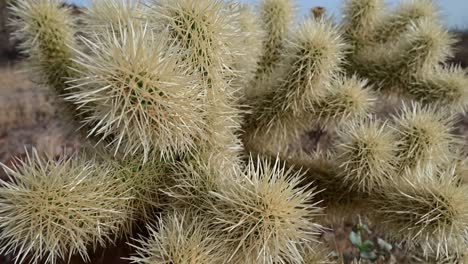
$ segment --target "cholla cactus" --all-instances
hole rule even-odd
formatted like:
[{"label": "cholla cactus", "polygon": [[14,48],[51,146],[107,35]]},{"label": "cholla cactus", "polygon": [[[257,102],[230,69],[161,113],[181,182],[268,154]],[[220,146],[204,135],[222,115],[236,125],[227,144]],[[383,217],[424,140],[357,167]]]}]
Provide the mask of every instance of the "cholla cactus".
[{"label": "cholla cactus", "polygon": [[265,31],[265,37],[263,40],[263,46],[260,59],[258,63],[258,67],[252,89],[252,95],[255,95],[264,91],[268,87],[263,87],[268,81],[279,62],[286,43],[286,39],[293,19],[294,6],[292,0],[262,0],[260,4],[260,12],[263,30]]},{"label": "cholla cactus", "polygon": [[362,74],[374,83],[379,84],[376,88],[397,92],[403,92],[411,89],[411,84],[419,73],[429,70],[436,65],[446,60],[450,54],[449,46],[453,43],[447,32],[439,25],[429,20],[423,20],[411,26],[408,31],[404,32],[401,38],[391,46],[383,45],[375,47],[370,50],[364,49],[355,61],[358,66],[356,68]]},{"label": "cholla cactus", "polygon": [[378,24],[375,28],[373,34],[370,39],[371,40],[376,43],[384,43],[389,41],[393,38],[398,38],[400,34],[404,33],[411,24],[424,19],[438,22],[439,16],[437,8],[433,4],[431,0],[410,0],[402,3],[397,7],[398,8],[387,15],[379,19]]},{"label": "cholla cactus", "polygon": [[[352,213],[355,207],[369,219],[383,219],[388,236],[414,250],[422,249],[422,258],[455,259],[467,248],[468,219],[466,202],[467,172],[460,140],[453,134],[456,112],[464,108],[468,98],[468,79],[462,68],[445,63],[452,53],[453,37],[441,26],[437,8],[429,0],[411,1],[387,14],[382,0],[346,0],[344,20],[339,24],[323,13],[293,26],[294,2],[289,0],[262,0],[257,12],[234,1],[210,0],[154,0],[143,3],[126,0],[96,0],[80,19],[80,29],[56,0],[19,0],[12,6],[17,37],[24,41],[23,48],[43,83],[49,84],[58,96],[66,95],[67,102],[90,135],[98,136],[96,147],[103,155],[87,160],[81,156],[56,161],[42,159],[36,154],[16,168],[8,169],[12,182],[0,181],[0,223],[3,252],[19,252],[18,261],[55,263],[77,253],[88,260],[88,251],[120,237],[130,238],[136,223],[143,222],[149,226],[149,237],[135,240],[136,255],[131,258],[135,263],[327,263],[327,251],[314,242],[321,229],[319,223]],[[321,145],[312,151],[297,147],[310,130],[318,127],[333,146]],[[399,103],[383,115],[380,105],[390,97],[407,103]],[[254,161],[248,152],[264,157]]]},{"label": "cholla cactus", "polygon": [[[28,56],[28,72],[33,76],[36,81],[51,87],[56,98],[56,102],[62,102],[62,96],[66,93],[66,80],[74,76],[74,71],[70,68],[75,65],[71,59],[75,54],[75,49],[79,49],[75,36],[76,32],[76,22],[72,15],[70,10],[65,7],[61,8],[58,0],[38,0],[36,1],[14,1],[11,5],[11,11],[14,15],[10,23],[15,30],[12,36],[21,41],[20,49]],[[68,110],[74,111],[72,107],[64,107]],[[63,109],[64,103],[58,103]]]},{"label": "cholla cactus", "polygon": [[79,52],[75,60],[82,70],[76,69],[82,77],[71,81],[74,85],[70,88],[72,93],[67,99],[78,105],[79,109],[88,116],[84,121],[87,126],[92,128],[90,132],[110,141],[117,153],[121,149],[125,156],[143,153],[143,161],[159,156],[164,159],[171,159],[175,155],[191,150],[205,125],[201,112],[202,102],[202,95],[194,79],[187,75],[177,64],[178,58],[170,54],[172,48],[164,37],[156,37],[147,26],[135,25],[128,21],[128,27],[121,26],[117,31],[110,29],[89,39],[83,37],[82,41],[89,51],[88,53]]},{"label": "cholla cactus", "polygon": [[145,11],[142,5],[139,1],[124,0],[120,1],[108,0],[93,0],[91,6],[85,10],[85,19],[82,21],[87,24],[84,29],[89,38],[96,34],[92,32],[104,32],[107,30],[112,30],[118,33],[120,29],[135,25],[141,22],[144,24],[144,19]]},{"label": "cholla cactus", "polygon": [[372,85],[376,88],[387,92],[403,94],[426,104],[435,104],[453,109],[457,111],[463,108],[466,101],[466,73],[453,66],[441,66],[452,54],[453,37],[440,24],[437,9],[431,1],[412,1],[402,6],[392,14],[384,16],[381,11],[382,0],[351,0],[347,2],[344,21],[345,39],[349,41],[352,46],[348,71],[369,79]]},{"label": "cholla cactus", "polygon": [[466,240],[468,221],[467,191],[466,186],[455,186],[453,176],[450,171],[443,172],[438,178],[423,176],[414,177],[422,180],[404,180],[394,186],[395,190],[391,191],[387,190],[383,194],[383,199],[379,201],[380,207],[379,213],[382,217],[382,221],[386,224],[384,229],[391,230],[390,234],[394,237],[395,241],[400,241],[406,244],[410,249],[421,247],[425,256],[434,256],[438,259],[444,259],[453,254],[465,252],[467,247]]},{"label": "cholla cactus", "polygon": [[[193,210],[199,210],[207,202],[206,199],[210,192],[215,192],[219,191],[222,185],[236,177],[233,173],[239,170],[239,168],[227,168],[221,165],[222,161],[217,160],[216,154],[209,157],[199,157],[192,160],[176,163],[172,169],[173,177],[171,184],[166,187],[164,191],[169,197],[174,199],[170,206],[177,210],[177,209],[189,207]],[[225,168],[224,171],[218,168],[219,165]]]},{"label": "cholla cactus", "polygon": [[[371,38],[379,20],[384,4],[383,0],[346,0],[343,10],[344,15],[343,28],[344,33],[348,41],[352,46],[354,54],[355,53],[359,52],[361,48],[366,46],[373,42]],[[353,53],[349,54],[353,56]]]},{"label": "cholla cactus", "polygon": [[36,151],[12,170],[3,165],[9,176],[8,181],[1,181],[0,196],[0,220],[2,244],[1,253],[14,253],[17,263],[37,263],[44,261],[48,263],[57,263],[68,258],[77,253],[85,260],[89,260],[88,250],[99,245],[105,245],[117,239],[115,234],[129,219],[128,203],[132,198],[128,189],[122,187],[118,179],[112,178],[112,172],[110,168],[81,157],[63,158],[56,161],[46,160],[40,157]]},{"label": "cholla cactus", "polygon": [[401,114],[396,119],[396,127],[397,139],[399,140],[398,153],[399,164],[401,171],[406,170],[436,170],[444,164],[448,163],[453,157],[456,140],[451,133],[454,117],[448,114],[429,108],[422,108],[416,104],[410,107],[403,107]]},{"label": "cholla cactus", "polygon": [[[275,73],[273,80],[277,80],[267,93],[250,99],[253,110],[247,125],[247,133],[245,137],[245,143],[250,150],[266,153],[287,152],[287,144],[298,137],[311,126],[310,122],[318,119],[343,118],[352,115],[361,115],[369,110],[370,102],[370,95],[363,90],[365,83],[354,78],[334,81],[334,77],[339,73],[339,67],[344,57],[344,50],[345,46],[340,37],[336,28],[325,19],[316,21],[312,20],[305,21],[290,38],[282,60]],[[273,142],[276,146],[270,146],[268,142]]]},{"label": "cholla cactus", "polygon": [[172,263],[176,264],[193,263],[198,263],[215,264],[224,263],[224,252],[223,242],[216,239],[216,237],[210,229],[210,224],[208,219],[204,219],[189,212],[172,212],[160,219],[156,227],[149,227],[149,231],[150,235],[148,239],[135,241],[142,245],[135,246],[138,256],[132,257],[133,263],[149,264],[158,263]]},{"label": "cholla cactus", "polygon": [[452,66],[438,67],[432,71],[428,71],[419,73],[419,79],[413,82],[409,91],[410,94],[419,101],[425,104],[436,104],[442,107],[448,107],[451,109],[457,110],[464,109],[468,97],[468,93],[466,88],[468,85],[468,79],[466,75],[466,71],[458,66]]},{"label": "cholla cactus", "polygon": [[312,202],[315,192],[314,188],[310,189],[306,186],[300,186],[302,178],[300,172],[294,172],[285,168],[278,160],[271,166],[268,162],[260,160],[255,161],[251,160],[239,180],[230,182],[215,192],[210,192],[205,206],[209,219],[213,219],[213,224],[221,232],[219,237],[229,242],[229,257],[228,262],[237,263],[275,263],[279,262],[302,263],[302,258],[300,250],[301,245],[315,240],[314,236],[320,231],[320,226],[312,222],[314,216],[319,215],[322,211],[317,202]]},{"label": "cholla cactus", "polygon": [[366,81],[354,75],[350,77],[340,77],[333,81],[330,87],[327,88],[323,96],[316,103],[317,105],[311,110],[314,117],[323,127],[333,127],[345,120],[353,120],[364,117],[368,113],[370,112],[374,105],[374,95],[369,89]]},{"label": "cholla cactus", "polygon": [[331,255],[328,249],[325,245],[316,243],[312,247],[308,247],[305,249],[303,254],[304,264],[337,264],[338,262],[332,260]]},{"label": "cholla cactus", "polygon": [[184,0],[175,1],[169,0],[163,0],[153,4],[150,9],[151,25],[159,32],[167,30],[170,43],[174,42],[180,49],[181,56],[179,62],[181,67],[187,69],[190,74],[196,78],[205,96],[201,102],[205,103],[203,116],[207,124],[203,140],[198,141],[203,152],[212,153],[222,152],[230,160],[236,159],[239,146],[239,141],[236,135],[238,127],[239,111],[235,106],[236,102],[233,97],[234,92],[229,87],[229,80],[232,75],[231,69],[226,65],[232,65],[235,59],[239,54],[240,47],[236,45],[243,37],[241,30],[237,28],[238,24],[230,22],[239,16],[239,9],[228,6],[222,0],[204,0],[200,1]]},{"label": "cholla cactus", "polygon": [[161,191],[165,186],[167,180],[163,179],[166,177],[166,168],[162,162],[149,162],[141,165],[141,158],[137,157],[130,159],[117,159],[105,156],[100,158],[111,168],[112,177],[121,185],[123,189],[128,189],[128,193],[132,198],[128,204],[128,212],[130,215],[129,219],[121,229],[121,233],[126,236],[130,235],[134,227],[134,221],[139,221],[150,222],[156,215],[156,211],[166,206],[167,199]]},{"label": "cholla cactus", "polygon": [[396,151],[396,138],[394,132],[387,129],[386,124],[380,124],[373,120],[364,120],[345,125],[339,133],[341,142],[337,147],[337,157],[340,161],[343,172],[342,175],[344,183],[354,189],[366,192],[370,192],[386,184],[391,177],[394,170]]},{"label": "cholla cactus", "polygon": [[234,59],[232,68],[233,68],[235,79],[232,85],[236,90],[240,90],[239,94],[246,97],[250,97],[254,95],[257,90],[255,86],[249,84],[255,80],[256,73],[259,67],[260,57],[262,50],[262,40],[266,37],[264,31],[261,27],[258,14],[247,4],[240,5],[236,4],[233,4],[232,8],[240,10],[234,12],[238,14],[236,21],[239,25],[238,26],[244,36],[239,45],[246,48],[240,51],[238,55]]}]

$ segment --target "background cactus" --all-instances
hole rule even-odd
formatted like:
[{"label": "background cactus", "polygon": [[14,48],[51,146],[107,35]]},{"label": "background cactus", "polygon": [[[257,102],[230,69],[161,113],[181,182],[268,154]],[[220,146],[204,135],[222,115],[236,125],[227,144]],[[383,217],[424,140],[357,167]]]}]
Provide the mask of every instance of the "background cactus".
[{"label": "background cactus", "polygon": [[[452,53],[453,37],[441,26],[435,6],[429,1],[411,1],[388,13],[380,0],[347,0],[344,4],[345,19],[339,24],[322,12],[293,26],[294,2],[286,0],[262,0],[258,12],[232,1],[212,0],[153,0],[143,4],[122,0],[95,1],[82,17],[80,32],[55,0],[19,0],[11,5],[18,38],[24,41],[22,47],[45,82],[60,96],[66,96],[64,103],[77,114],[71,118],[87,133],[98,137],[90,140],[96,147],[85,147],[83,156],[50,160],[35,154],[15,168],[4,168],[11,178],[0,186],[0,221],[3,252],[19,252],[19,261],[55,263],[77,254],[88,261],[89,251],[120,238],[127,239],[135,236],[134,228],[150,234],[130,241],[137,252],[131,258],[134,263],[328,263],[333,260],[316,241],[323,230],[321,225],[340,214],[354,214],[349,208],[375,208],[376,212],[360,210],[364,217],[384,222],[392,242],[403,242],[409,250],[420,251],[423,259],[457,259],[468,246],[468,208],[466,204],[466,167],[461,142],[454,133],[456,115],[466,104],[468,79],[461,68],[445,63]],[[329,136],[331,144],[312,151],[297,147],[304,135],[315,129]],[[380,103],[391,100],[396,102],[389,113],[382,113]],[[19,230],[13,224],[18,218],[23,229]],[[77,201],[78,191],[84,199]]]},{"label": "background cactus", "polygon": [[284,50],[285,40],[293,20],[294,4],[292,0],[261,0],[259,9],[261,25],[265,33],[264,39],[262,41],[261,57],[258,62],[258,66],[256,72],[249,95],[255,95],[262,92],[267,89],[269,84],[267,83],[278,63],[280,59],[282,51]]},{"label": "background cactus", "polygon": [[73,107],[67,107],[67,104],[62,103],[63,97],[66,93],[67,81],[75,74],[71,68],[75,64],[72,60],[75,54],[75,49],[79,49],[75,36],[77,31],[76,26],[76,22],[69,9],[59,7],[59,1],[40,0],[42,1],[20,1],[10,3],[11,11],[13,15],[10,23],[15,30],[13,33],[13,37],[21,41],[21,45],[20,49],[27,55],[29,64],[28,68],[29,72],[37,82],[47,85],[52,88],[52,92],[57,98],[55,103],[59,105],[61,110],[66,110],[71,112],[69,114],[72,118],[76,113]]}]

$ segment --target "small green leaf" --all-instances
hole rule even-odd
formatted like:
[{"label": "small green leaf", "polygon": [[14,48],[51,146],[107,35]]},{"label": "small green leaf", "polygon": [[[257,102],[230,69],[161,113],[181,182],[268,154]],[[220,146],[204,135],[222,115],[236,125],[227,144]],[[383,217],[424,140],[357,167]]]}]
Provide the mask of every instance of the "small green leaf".
[{"label": "small green leaf", "polygon": [[372,251],[374,247],[374,243],[371,241],[367,240],[362,243],[362,244],[358,246],[360,252],[368,252]]},{"label": "small green leaf", "polygon": [[349,234],[349,239],[353,245],[358,246],[360,246],[362,243],[362,241],[360,233],[357,233],[353,231]]}]

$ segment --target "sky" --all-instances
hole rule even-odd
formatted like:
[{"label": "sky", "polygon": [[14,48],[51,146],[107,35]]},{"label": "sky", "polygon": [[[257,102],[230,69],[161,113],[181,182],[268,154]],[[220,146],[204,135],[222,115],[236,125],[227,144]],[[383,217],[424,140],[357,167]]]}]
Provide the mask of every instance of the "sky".
[{"label": "sky", "polygon": [[[468,0],[435,0],[438,6],[442,8],[441,12],[445,23],[448,27],[455,28],[468,28]],[[322,6],[327,8],[328,12],[333,13],[337,17],[341,17],[340,9],[344,0],[295,0],[298,11],[303,15],[307,14],[310,8],[314,6]],[[89,4],[90,0],[66,0],[79,5],[85,5]],[[390,6],[405,0],[386,0],[387,4]],[[256,4],[259,0],[238,0],[244,3]]]}]

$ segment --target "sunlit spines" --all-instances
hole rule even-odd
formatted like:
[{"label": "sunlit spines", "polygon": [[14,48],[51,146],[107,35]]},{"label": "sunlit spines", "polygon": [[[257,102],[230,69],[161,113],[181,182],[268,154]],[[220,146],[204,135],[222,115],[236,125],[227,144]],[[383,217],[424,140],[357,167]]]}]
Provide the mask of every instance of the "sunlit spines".
[{"label": "sunlit spines", "polygon": [[[446,175],[442,172],[441,177],[415,176],[410,180],[403,180],[395,184],[392,189],[385,189],[380,199],[374,201],[379,208],[378,213],[381,218],[382,226],[393,240],[406,245],[409,250],[416,250],[426,256],[434,256],[438,259],[442,259],[464,252],[468,246],[466,238],[468,227],[468,206],[466,202],[468,194],[467,186],[457,186],[452,175]],[[428,173],[419,171],[415,173]]]},{"label": "sunlit spines", "polygon": [[331,81],[333,76],[340,70],[339,67],[344,59],[344,51],[346,46],[337,28],[328,21],[323,19],[318,21],[310,20],[306,20],[288,39],[288,43],[285,47],[284,56],[281,62],[277,73],[280,74],[278,82],[273,89],[278,98],[276,103],[279,111],[288,111],[295,115],[302,113],[305,109],[312,108],[313,103],[324,91],[327,84]]},{"label": "sunlit spines", "polygon": [[[170,43],[176,44],[179,50],[174,52],[181,55],[178,61],[179,66],[186,69],[191,76],[195,76],[204,94],[202,101],[204,111],[202,116],[207,124],[203,139],[198,141],[199,148],[203,151],[216,153],[222,151],[230,152],[230,150],[237,151],[239,144],[236,133],[239,128],[240,113],[236,106],[236,101],[233,97],[233,90],[228,81],[232,75],[232,71],[228,66],[232,64],[239,50],[239,41],[242,37],[242,33],[235,23],[230,22],[237,19],[239,10],[233,8],[229,8],[223,0],[202,0],[198,1],[186,0],[164,0],[162,1],[152,1],[149,12],[153,28],[160,31],[167,30]],[[230,155],[235,155],[235,153],[226,153]]]},{"label": "sunlit spines", "polygon": [[[222,169],[229,161],[233,167],[241,154],[243,147],[238,135],[241,128],[240,123],[242,119],[241,113],[243,113],[237,106],[237,100],[224,92],[214,92],[213,97],[207,101],[204,107],[204,114],[207,129],[205,129],[204,137],[198,145],[199,152],[195,155],[209,157],[212,155],[216,156],[215,160],[220,162],[216,167]],[[227,87],[223,89],[229,89],[230,87],[224,83]]]},{"label": "sunlit spines", "polygon": [[381,19],[378,23],[372,36],[372,41],[379,43],[389,42],[399,38],[401,34],[405,32],[410,25],[420,20],[427,19],[433,21],[437,21],[439,17],[438,9],[434,4],[432,0],[411,0],[406,2],[402,2],[394,11]]},{"label": "sunlit spines", "polygon": [[455,160],[454,159],[453,163],[448,165],[449,168],[452,167],[455,169],[455,173],[454,173],[456,176],[460,185],[463,185],[468,186],[468,159],[466,158],[460,158]]},{"label": "sunlit spines", "polygon": [[161,217],[155,226],[149,226],[149,237],[136,240],[136,245],[132,245],[136,250],[136,256],[131,257],[132,263],[148,264],[161,263],[185,264],[190,263],[220,264],[225,263],[226,256],[224,242],[219,240],[214,234],[213,230],[210,227],[210,219],[205,219],[201,216],[187,211],[173,212],[169,212]]},{"label": "sunlit spines", "polygon": [[354,75],[351,77],[340,77],[331,84],[324,93],[313,105],[311,113],[315,118],[321,122],[321,125],[326,126],[339,124],[342,121],[349,121],[355,119],[362,118],[372,112],[375,101],[375,97],[369,88],[366,80],[360,79]]},{"label": "sunlit spines", "polygon": [[313,222],[313,217],[323,212],[314,198],[317,191],[309,185],[302,186],[302,174],[285,168],[278,160],[271,164],[262,160],[255,161],[251,160],[243,173],[237,181],[231,181],[227,184],[223,185],[220,191],[211,193],[210,197],[216,200],[207,204],[206,211],[213,224],[220,230],[225,230],[220,237],[230,244],[230,256],[227,261],[233,263],[263,263],[270,264],[279,262],[302,263],[301,246],[315,239],[315,236],[321,227]]},{"label": "sunlit spines", "polygon": [[142,158],[137,156],[133,157],[129,157],[122,159],[105,154],[103,158],[103,162],[110,167],[113,179],[117,181],[124,191],[125,189],[132,198],[127,204],[127,211],[130,216],[127,222],[123,224],[121,232],[123,236],[128,236],[134,231],[135,223],[142,221],[147,223],[154,219],[157,210],[161,210],[167,203],[167,199],[162,191],[168,179],[167,170],[168,165],[160,161],[151,161],[144,164],[141,163]]},{"label": "sunlit spines", "polygon": [[98,245],[103,246],[116,240],[123,225],[132,216],[127,213],[127,204],[132,198],[128,190],[122,189],[118,180],[111,178],[111,168],[98,163],[94,160],[87,160],[82,156],[76,156],[54,160],[39,157],[35,151],[17,166],[10,169],[4,166],[9,178],[8,181],[3,181],[0,190],[0,221],[2,242],[0,248],[1,253],[14,253],[16,263],[58,263],[62,260],[66,261],[73,255],[78,255],[85,260],[89,260],[90,250],[95,249]]},{"label": "sunlit spines", "polygon": [[271,76],[281,58],[281,54],[284,50],[284,46],[294,17],[294,8],[293,1],[289,0],[261,0],[259,8],[259,12],[262,22],[262,26],[265,33],[265,37],[263,40],[262,54],[258,63],[258,67],[252,89],[256,89],[255,93],[262,92],[266,87],[262,87]]},{"label": "sunlit spines", "polygon": [[[433,67],[440,63],[444,62],[453,55],[452,45],[456,42],[451,34],[441,25],[430,19],[423,19],[412,24],[406,33],[401,35],[401,42],[397,46],[401,53],[400,56],[400,63],[405,66],[405,70],[410,71],[407,73],[415,73],[419,70]],[[406,57],[406,62],[403,61]]]},{"label": "sunlit spines", "polygon": [[248,117],[247,126],[246,144],[264,145],[264,149],[268,149],[268,143],[260,143],[261,138],[274,142],[277,146],[273,153],[279,150],[290,141],[297,138],[310,124],[310,112],[321,111],[317,107],[321,98],[326,91],[327,86],[339,70],[339,66],[344,58],[344,51],[345,45],[340,36],[337,29],[326,20],[307,20],[290,36],[281,61],[275,72],[275,81],[267,93],[249,99],[253,112]]},{"label": "sunlit spines", "polygon": [[339,142],[337,146],[337,158],[342,172],[343,182],[352,189],[370,193],[374,192],[386,185],[387,181],[391,178],[395,170],[396,154],[397,141],[393,132],[388,127],[386,123],[382,124],[376,120],[370,119],[365,119],[346,123],[338,132]]},{"label": "sunlit spines", "polygon": [[110,30],[119,31],[119,29],[138,24],[143,25],[145,22],[145,10],[139,1],[125,0],[93,0],[89,8],[84,9],[85,17],[84,21],[85,23],[84,32],[91,36],[98,37],[100,36],[92,32],[103,32]]},{"label": "sunlit spines", "polygon": [[[153,0],[150,5],[149,12],[149,17],[152,22],[151,24],[155,30],[160,31],[167,30],[170,41],[176,43],[182,51],[183,55],[180,60],[190,72],[198,75],[199,80],[204,88],[210,90],[222,90],[227,88],[219,84],[230,71],[225,65],[230,65],[238,48],[231,49],[231,44],[237,44],[242,35],[240,30],[235,23],[231,23],[231,20],[235,20],[238,15],[239,10],[229,8],[224,1],[218,0],[202,0],[198,1],[186,0],[169,0],[155,1]],[[216,97],[216,95],[207,95],[210,96]]]},{"label": "sunlit spines", "polygon": [[231,84],[234,88],[240,90],[239,94],[243,96],[250,97],[255,93],[255,88],[249,85],[254,79],[258,66],[262,50],[262,43],[266,33],[261,28],[259,15],[247,4],[235,4],[231,7],[239,9],[239,11],[235,22],[236,22],[242,33],[242,37],[239,41],[238,48],[239,50],[237,55],[235,55],[233,62],[233,71],[234,78]]},{"label": "sunlit spines", "polygon": [[422,103],[442,107],[447,107],[455,111],[459,111],[464,110],[468,101],[468,77],[465,70],[458,66],[447,66],[443,67],[438,67],[434,70],[425,71],[417,75],[410,84],[408,90],[409,94],[415,98],[418,101]]},{"label": "sunlit spines", "polygon": [[347,0],[344,5],[343,11],[344,17],[342,24],[346,40],[349,41],[352,46],[352,51],[357,52],[367,45],[372,44],[370,38],[373,34],[378,21],[381,19],[381,12],[384,6],[384,0]]},{"label": "sunlit spines", "polygon": [[178,59],[171,54],[172,47],[168,46],[168,40],[162,32],[157,37],[144,25],[134,25],[130,23],[127,27],[121,27],[119,31],[109,30],[95,38],[82,38],[83,43],[88,47],[89,53],[80,52],[74,62],[80,66],[77,70],[82,78],[74,79],[71,83],[69,100],[78,105],[80,111],[89,116],[84,122],[90,129],[89,133],[109,141],[115,152],[121,152],[127,155],[142,153],[143,161],[160,158],[169,160],[179,154],[191,151],[205,124],[202,113],[203,101],[203,94],[194,78],[181,69],[177,63]]},{"label": "sunlit spines", "polygon": [[173,175],[173,178],[169,185],[165,186],[164,191],[167,196],[173,199],[171,206],[175,209],[185,208],[189,207],[193,210],[201,210],[210,192],[217,192],[228,181],[236,180],[240,167],[228,167],[236,163],[231,160],[225,160],[225,154],[218,155],[215,153],[210,153],[208,157],[204,156],[207,153],[199,153],[196,157],[174,164],[171,170]]},{"label": "sunlit spines", "polygon": [[425,170],[432,170],[437,169],[444,164],[448,163],[453,157],[454,146],[456,142],[455,137],[452,133],[454,120],[454,116],[437,109],[429,107],[423,107],[416,104],[409,106],[404,106],[400,114],[395,117],[395,131],[398,142],[398,166],[401,171],[418,169]]},{"label": "sunlit spines", "polygon": [[445,62],[452,54],[452,45],[454,41],[451,35],[440,25],[429,20],[425,19],[411,25],[396,43],[380,45],[373,49],[370,49],[356,55],[354,62],[358,68],[358,72],[364,77],[369,79],[376,89],[388,92],[397,92],[407,94],[411,88],[411,84],[418,74],[433,70],[439,64]]},{"label": "sunlit spines", "polygon": [[25,0],[23,1],[15,1],[10,4],[11,14],[11,19],[10,24],[14,30],[13,36],[20,41],[20,49],[28,58],[28,71],[33,77],[37,81],[48,86],[53,90],[52,94],[56,97],[60,107],[60,111],[65,110],[71,114],[70,118],[73,118],[74,113],[74,109],[72,105],[63,104],[61,97],[66,93],[65,88],[68,86],[64,83],[75,74],[70,68],[75,65],[72,60],[75,54],[74,49],[79,49],[75,37],[76,30],[75,19],[68,8],[60,6],[60,1],[56,0]]}]

